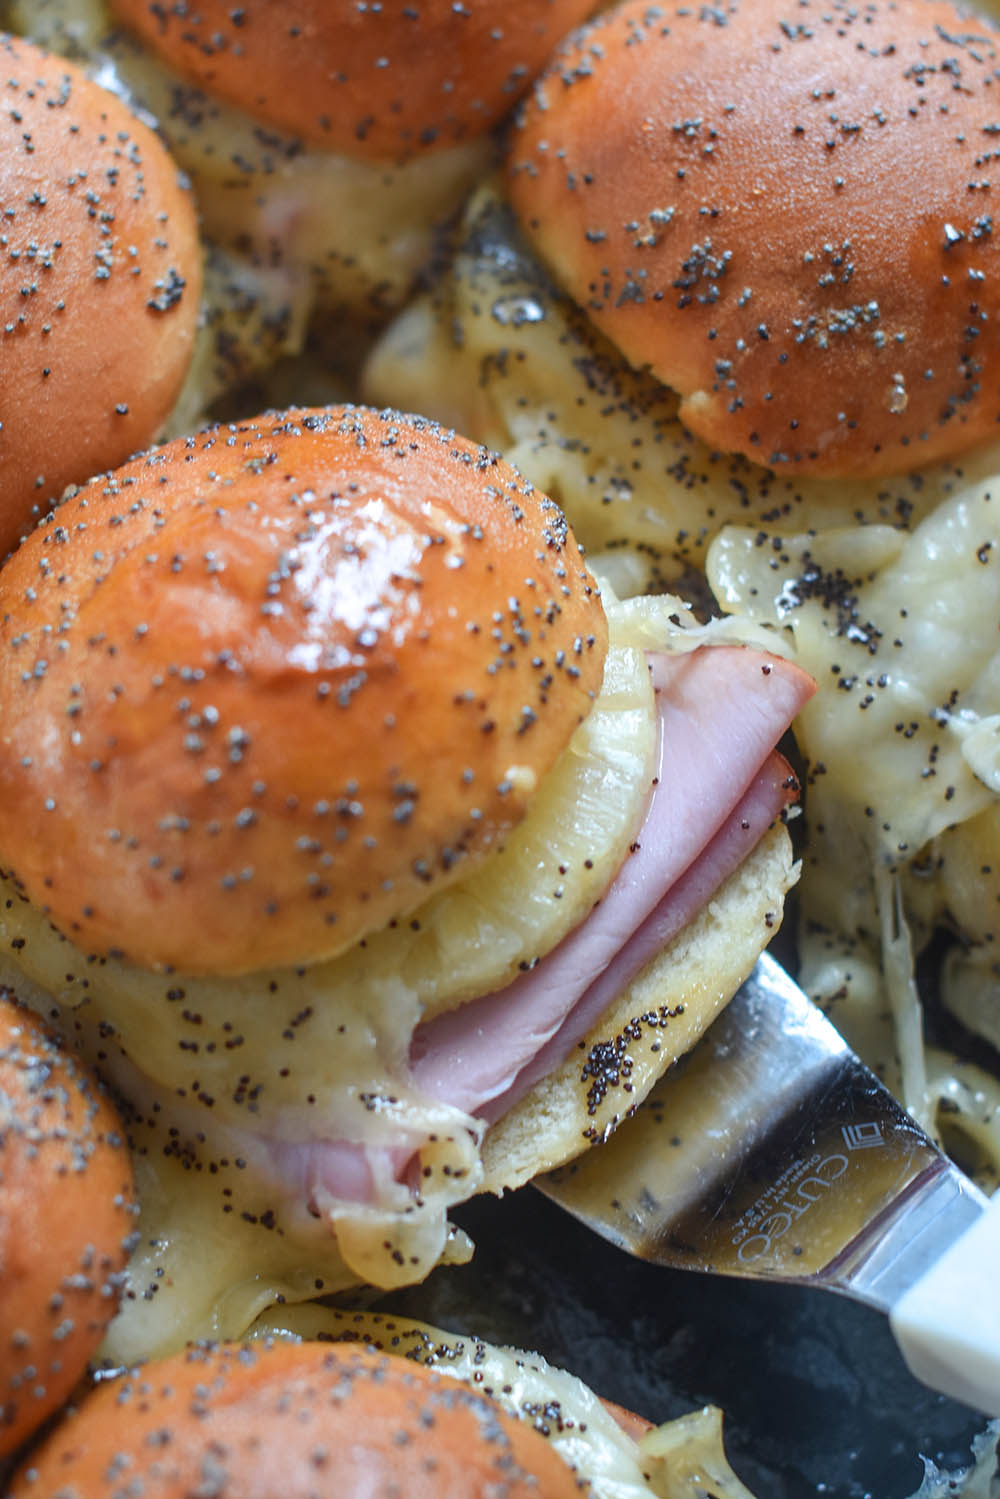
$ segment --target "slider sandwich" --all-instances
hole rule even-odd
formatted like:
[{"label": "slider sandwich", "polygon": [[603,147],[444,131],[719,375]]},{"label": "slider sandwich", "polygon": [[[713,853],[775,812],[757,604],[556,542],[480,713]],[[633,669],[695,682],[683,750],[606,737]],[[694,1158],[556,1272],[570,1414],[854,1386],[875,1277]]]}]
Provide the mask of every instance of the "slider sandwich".
[{"label": "slider sandwich", "polygon": [[999,245],[994,229],[997,34],[993,21],[933,0],[854,6],[735,0],[723,8],[618,4],[563,41],[519,111],[502,176],[469,207],[448,273],[389,330],[366,370],[367,399],[418,406],[497,448],[559,500],[587,549],[631,545],[670,576],[704,567],[707,546],[727,522],[786,532],[865,522],[909,526],[968,481],[997,469]]},{"label": "slider sandwich", "polygon": [[499,458],[424,419],[349,407],[291,411],[209,430],[150,451],[68,495],[0,570],[0,829],[3,977],[61,1028],[123,1097],[142,1205],[140,1240],[106,1351],[122,1363],[203,1336],[239,1336],[262,1309],[366,1281],[382,1287],[420,1280],[443,1255],[464,1252],[448,1228],[447,1208],[481,1190],[501,1192],[601,1141],[726,1003],[777,926],[794,867],[781,814],[796,785],[774,746],[813,688],[806,673],[722,625],[699,627],[677,599],[603,596],[557,506]]},{"label": "slider sandwich", "polygon": [[512,140],[508,179],[514,208],[542,257],[634,367],[647,367],[681,395],[680,420],[705,442],[776,469],[838,477],[891,475],[963,452],[995,434],[1000,414],[1000,338],[995,328],[1000,254],[992,229],[994,89],[1000,39],[991,23],[938,0],[854,5],[735,0],[721,13],[623,4],[568,41],[537,84]]},{"label": "slider sandwich", "polygon": [[158,137],[115,96],[86,77],[79,68],[20,39],[0,34],[0,227],[0,319],[4,369],[0,405],[0,556],[4,555],[69,484],[118,463],[157,437],[181,389],[194,349],[203,272],[193,198]]},{"label": "slider sandwich", "polygon": [[500,15],[486,0],[470,0],[458,8],[447,0],[426,0],[418,6],[392,1],[363,9],[344,0],[298,0],[279,11],[265,3],[252,3],[235,10],[224,0],[201,0],[197,7],[166,7],[151,0],[112,0],[111,10],[155,52],[204,89],[251,111],[260,119],[314,146],[346,152],[379,163],[406,161],[481,135],[502,121],[565,32],[594,9],[593,0],[519,0]]},{"label": "slider sandwich", "polygon": [[509,113],[562,35],[591,12],[592,0],[522,0],[499,15],[489,1],[355,4],[350,0],[296,0],[292,3],[161,5],[138,0],[13,0],[11,26],[78,61],[154,118],[171,151],[192,179],[211,253],[229,273],[222,294],[241,287],[248,320],[260,338],[260,363],[296,353],[322,327],[327,355],[341,366],[350,365],[354,345],[398,306],[431,256],[436,227],[451,215],[495,158],[494,127]]},{"label": "slider sandwich", "polygon": [[424,1326],[369,1316],[352,1328],[323,1327],[312,1341],[268,1340],[196,1347],[106,1380],[74,1404],[41,1443],[26,1455],[12,1478],[11,1499],[58,1493],[62,1499],[103,1499],[128,1493],[163,1499],[212,1493],[232,1499],[317,1499],[321,1495],[381,1499],[402,1493],[425,1499],[567,1499],[584,1492],[598,1499],[697,1499],[709,1483],[717,1499],[752,1499],[724,1458],[718,1411],[708,1408],[658,1427],[600,1399],[580,1381],[532,1356]]},{"label": "slider sandwich", "polygon": [[418,1499],[482,1499],[500,1493],[512,1499],[570,1499],[579,1492],[575,1475],[538,1433],[505,1413],[478,1391],[367,1349],[340,1349],[319,1344],[192,1349],[105,1383],[65,1419],[38,1451],[29,1455],[13,1478],[11,1496],[60,1493],[66,1499],[103,1499],[123,1492],[114,1475],[125,1474],[133,1491],[168,1499],[210,1493],[240,1499],[264,1499],[277,1494],[299,1499],[334,1493],[346,1499],[407,1493]]}]

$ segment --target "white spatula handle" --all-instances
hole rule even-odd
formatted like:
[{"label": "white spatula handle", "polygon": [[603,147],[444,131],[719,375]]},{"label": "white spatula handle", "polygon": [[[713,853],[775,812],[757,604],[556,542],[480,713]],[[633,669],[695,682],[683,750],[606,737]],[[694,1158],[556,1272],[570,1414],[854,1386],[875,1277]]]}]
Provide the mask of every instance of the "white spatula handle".
[{"label": "white spatula handle", "polygon": [[1000,1193],[977,1220],[896,1303],[890,1311],[890,1322],[900,1348],[912,1372],[924,1383],[992,1417],[1000,1417]]}]

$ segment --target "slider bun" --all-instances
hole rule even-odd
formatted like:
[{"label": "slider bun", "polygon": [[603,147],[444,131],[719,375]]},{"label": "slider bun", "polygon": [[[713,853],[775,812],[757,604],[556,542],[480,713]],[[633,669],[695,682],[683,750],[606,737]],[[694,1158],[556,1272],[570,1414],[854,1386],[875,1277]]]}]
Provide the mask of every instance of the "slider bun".
[{"label": "slider bun", "polygon": [[510,192],[527,232],[568,290],[636,368],[646,366],[682,395],[681,420],[708,443],[773,467],[833,476],[879,476],[950,457],[995,433],[1000,415],[1000,235],[993,229],[998,41],[993,25],[934,0],[906,4],[763,0],[737,0],[724,11],[674,2],[664,7],[624,4],[566,43],[526,104],[510,157]]},{"label": "slider bun", "polygon": [[117,1114],[90,1074],[65,1052],[31,1013],[4,993],[0,1000],[0,1374],[0,1458],[9,1457],[34,1430],[63,1403],[83,1373],[117,1307],[119,1286],[134,1228],[132,1169]]},{"label": "slider bun", "polygon": [[14,37],[0,35],[0,204],[2,208],[0,307],[3,383],[0,398],[0,556],[11,548],[38,513],[67,485],[118,463],[153,439],[175,402],[191,356],[200,300],[201,265],[194,205],[162,143],[116,97],[86,78],[78,68]]},{"label": "slider bun", "polygon": [[306,1499],[317,1494],[425,1499],[580,1499],[576,1474],[530,1424],[517,1420],[470,1386],[410,1361],[362,1348],[323,1343],[261,1343],[192,1349],[102,1385],[61,1423],[13,1479],[9,1497],[71,1492],[75,1499],[101,1499],[118,1492],[117,1475],[132,1493],[160,1499],[213,1493],[239,1499]]},{"label": "slider bun", "polygon": [[112,8],[157,54],[206,89],[316,146],[374,160],[398,160],[484,134],[506,114],[562,36],[591,12],[594,0],[516,0],[500,9],[490,0],[388,0],[360,5],[353,0],[296,0],[292,5],[260,0],[234,8],[228,0],[199,0],[198,6],[167,6],[152,0],[113,0]]},{"label": "slider bun", "polygon": [[272,415],[170,443],[89,484],[46,519],[0,573],[0,856],[29,896],[78,947],[152,966],[230,973],[323,958],[416,905],[482,855],[522,816],[533,792],[589,710],[601,679],[607,634],[600,597],[558,508],[498,458],[426,420],[348,407]]}]

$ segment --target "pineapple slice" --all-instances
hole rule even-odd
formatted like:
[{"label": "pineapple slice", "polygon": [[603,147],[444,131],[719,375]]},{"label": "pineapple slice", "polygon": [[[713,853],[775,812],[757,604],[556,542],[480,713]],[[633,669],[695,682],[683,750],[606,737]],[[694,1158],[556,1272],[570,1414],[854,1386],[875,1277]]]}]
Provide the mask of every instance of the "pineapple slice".
[{"label": "pineapple slice", "polygon": [[398,942],[395,932],[384,934],[363,961],[368,971],[396,964],[420,999],[425,1019],[470,997],[502,987],[551,948],[584,917],[612,879],[641,820],[650,789],[658,731],[645,655],[635,647],[611,644],[606,662],[603,683],[597,703],[544,783],[523,823],[509,835],[506,844],[461,882],[440,892],[415,914],[420,930]]}]

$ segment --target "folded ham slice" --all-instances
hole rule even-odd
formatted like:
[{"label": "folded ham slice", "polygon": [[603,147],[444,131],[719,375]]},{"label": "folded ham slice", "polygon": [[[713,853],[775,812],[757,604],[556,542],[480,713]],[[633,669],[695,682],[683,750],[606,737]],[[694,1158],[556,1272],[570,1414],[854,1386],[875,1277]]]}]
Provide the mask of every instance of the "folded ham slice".
[{"label": "folded ham slice", "polygon": [[[601,901],[560,944],[505,988],[472,1001],[417,1028],[410,1047],[410,1079],[425,1096],[488,1122],[496,1120],[550,1070],[561,1063],[638,971],[692,919],[743,860],[798,789],[787,763],[773,748],[816,687],[809,675],[784,659],[741,646],[709,646],[684,654],[650,653],[648,660],[660,719],[659,763],[645,817],[629,854]],[[352,1141],[309,1144],[308,1186],[315,1201],[369,1201],[388,1172],[403,1181],[415,1157],[412,1143],[371,1151]]]},{"label": "folded ham slice", "polygon": [[[449,1045],[430,1047],[413,1070],[424,1092],[457,1105],[492,1123],[520,1101],[538,1081],[561,1064],[642,968],[696,916],[727,877],[742,862],[788,802],[798,783],[783,755],[772,754],[730,817],[679,880],[675,881],[578,998],[563,1021],[512,1074],[501,1070],[517,1052],[516,1044],[506,1054],[500,1050],[489,1016],[500,1007],[484,1004],[480,1017],[470,1017],[463,1036],[451,1036]],[[566,956],[585,977],[596,970],[583,968],[590,950],[602,947],[598,907],[589,920],[562,944],[574,951]],[[529,1008],[536,1013],[539,997],[547,993],[545,961],[538,983],[524,982],[517,1004],[503,1006],[503,1024],[509,1035],[513,1015]],[[475,1059],[486,1059],[494,1068],[494,1080],[476,1076]],[[613,886],[607,900],[620,909],[629,894]],[[460,1102],[463,1077],[469,1094],[468,1105]],[[480,1098],[474,1102],[477,1080]],[[535,969],[524,980],[534,978]]]}]

